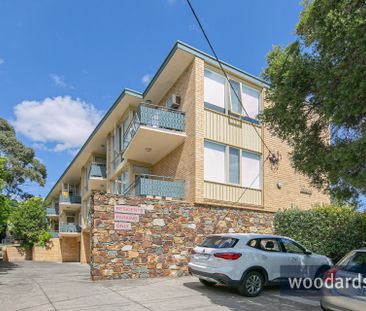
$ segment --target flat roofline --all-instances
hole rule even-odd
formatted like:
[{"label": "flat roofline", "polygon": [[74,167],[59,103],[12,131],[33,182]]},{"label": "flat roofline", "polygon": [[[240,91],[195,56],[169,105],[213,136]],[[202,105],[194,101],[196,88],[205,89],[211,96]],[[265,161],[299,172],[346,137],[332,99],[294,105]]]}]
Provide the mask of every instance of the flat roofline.
[{"label": "flat roofline", "polygon": [[[120,101],[126,94],[137,97],[143,99],[150,90],[174,54],[178,49],[185,51],[197,57],[201,58],[205,61],[215,66],[219,66],[219,65],[215,58],[211,55],[198,49],[191,46],[183,42],[178,40],[168,54],[150,82],[142,93],[128,88],[125,88],[115,101],[90,135],[86,141],[75,156],[71,162],[48,193],[45,200],[48,200],[50,195],[58,184],[66,174],[80,154],[81,154],[90,141],[109,116],[117,106]],[[219,60],[225,70],[232,72],[238,76],[242,78],[250,81],[263,87],[269,87],[269,85],[262,79],[246,72],[221,60]]]}]

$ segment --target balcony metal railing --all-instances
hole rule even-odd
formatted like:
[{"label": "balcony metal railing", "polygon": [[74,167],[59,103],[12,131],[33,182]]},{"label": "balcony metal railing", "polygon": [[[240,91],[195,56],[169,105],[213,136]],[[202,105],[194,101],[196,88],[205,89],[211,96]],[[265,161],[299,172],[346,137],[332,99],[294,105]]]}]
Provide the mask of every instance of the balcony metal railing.
[{"label": "balcony metal railing", "polygon": [[57,231],[51,230],[47,231],[51,234],[52,238],[58,238],[59,236],[59,232]]},{"label": "balcony metal railing", "polygon": [[58,207],[53,207],[47,208],[47,216],[50,216],[59,215],[59,207],[57,206]]},{"label": "balcony metal railing", "polygon": [[66,232],[77,233],[81,232],[81,228],[80,225],[73,223],[60,223],[60,232]]},{"label": "balcony metal railing", "polygon": [[81,196],[79,195],[67,195],[61,194],[59,198],[60,203],[66,203],[77,204],[81,204]]},{"label": "balcony metal railing", "polygon": [[90,164],[89,178],[91,177],[106,178],[106,164],[104,163],[99,163],[94,162]]},{"label": "balcony metal railing", "polygon": [[182,132],[185,130],[185,115],[183,112],[159,106],[144,103],[139,105],[137,112],[134,116],[124,134],[122,143],[123,151],[125,150],[141,125],[150,127],[155,128],[172,130]]},{"label": "balcony metal railing", "polygon": [[146,196],[150,195],[153,196],[170,197],[174,198],[183,199],[184,197],[184,180],[177,180],[171,177],[144,174],[137,177],[134,187],[135,189],[135,195],[140,196]]}]

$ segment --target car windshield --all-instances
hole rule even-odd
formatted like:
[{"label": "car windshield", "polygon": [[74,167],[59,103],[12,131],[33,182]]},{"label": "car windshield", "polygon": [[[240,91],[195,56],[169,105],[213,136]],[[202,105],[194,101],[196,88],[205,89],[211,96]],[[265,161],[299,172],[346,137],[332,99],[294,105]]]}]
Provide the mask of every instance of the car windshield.
[{"label": "car windshield", "polygon": [[234,247],[238,240],[238,239],[233,238],[229,237],[213,236],[209,236],[211,237],[207,237],[201,246],[203,247],[212,248],[230,248]]},{"label": "car windshield", "polygon": [[365,275],[366,273],[366,252],[357,252],[350,260],[344,270],[351,272],[358,273]]}]

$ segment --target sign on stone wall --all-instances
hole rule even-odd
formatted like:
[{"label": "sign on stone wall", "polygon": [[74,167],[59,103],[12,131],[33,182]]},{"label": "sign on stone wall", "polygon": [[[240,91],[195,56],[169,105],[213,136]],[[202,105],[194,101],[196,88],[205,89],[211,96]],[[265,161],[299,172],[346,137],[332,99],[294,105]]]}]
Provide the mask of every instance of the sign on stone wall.
[{"label": "sign on stone wall", "polygon": [[117,213],[125,213],[142,215],[145,213],[145,209],[141,207],[137,206],[125,205],[115,205],[114,208],[114,212]]},{"label": "sign on stone wall", "polygon": [[131,230],[131,223],[138,223],[139,221],[139,215],[143,215],[145,213],[145,209],[141,207],[137,206],[125,205],[115,205],[114,208],[114,218],[115,224],[114,226],[115,230]]},{"label": "sign on stone wall", "polygon": [[115,230],[131,230],[131,223],[119,222],[115,222],[114,227]]},{"label": "sign on stone wall", "polygon": [[139,215],[127,214],[115,213],[114,218],[115,221],[119,221],[130,222],[136,223],[139,222]]}]

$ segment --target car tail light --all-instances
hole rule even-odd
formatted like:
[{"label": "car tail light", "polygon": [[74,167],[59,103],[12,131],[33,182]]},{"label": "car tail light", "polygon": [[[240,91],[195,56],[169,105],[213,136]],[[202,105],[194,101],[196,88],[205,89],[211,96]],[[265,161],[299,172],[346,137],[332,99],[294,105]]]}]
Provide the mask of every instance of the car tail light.
[{"label": "car tail light", "polygon": [[195,250],[192,248],[190,252],[191,252],[192,255],[196,254]]},{"label": "car tail light", "polygon": [[227,260],[236,260],[242,256],[242,254],[241,253],[225,252],[223,253],[215,253],[214,256],[215,257]]},{"label": "car tail light", "polygon": [[338,270],[338,268],[336,267],[334,267],[330,269],[325,272],[324,279],[323,279],[327,284],[332,285],[335,279],[336,274]]}]

